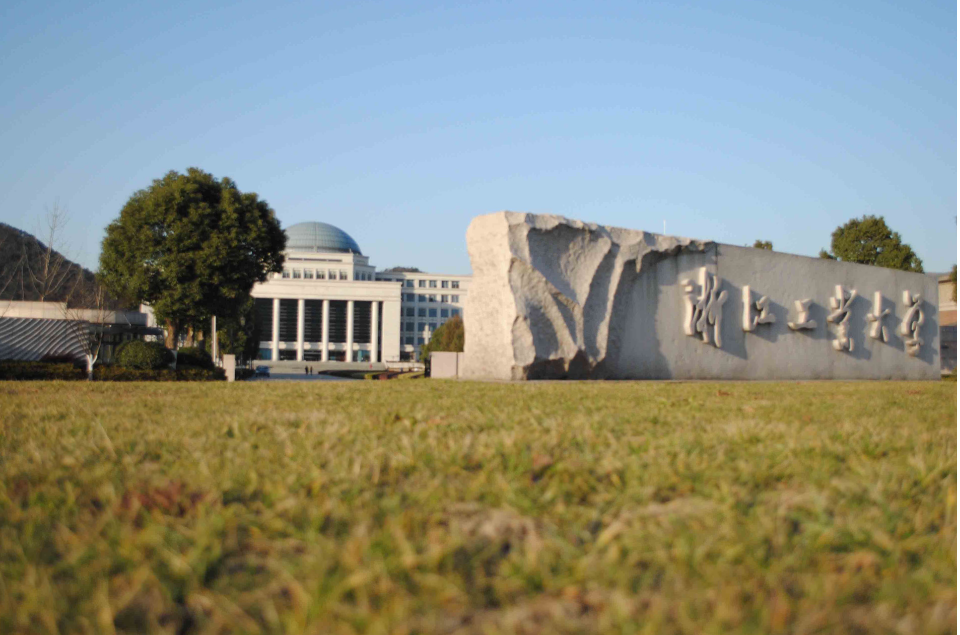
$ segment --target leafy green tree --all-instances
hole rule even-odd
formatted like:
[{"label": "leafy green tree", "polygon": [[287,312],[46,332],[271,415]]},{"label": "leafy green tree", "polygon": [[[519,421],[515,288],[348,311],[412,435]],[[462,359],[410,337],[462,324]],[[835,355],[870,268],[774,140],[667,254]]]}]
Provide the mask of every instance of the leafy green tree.
[{"label": "leafy green tree", "polygon": [[758,239],[753,243],[753,248],[760,249],[768,250],[773,251],[773,245],[771,241],[764,241]]},{"label": "leafy green tree", "polygon": [[957,301],[957,265],[955,264],[952,269],[950,275],[950,279],[953,285],[952,296],[952,301]]},{"label": "leafy green tree", "polygon": [[908,271],[923,272],[922,262],[909,245],[902,242],[900,235],[889,228],[883,217],[868,215],[861,218],[854,218],[836,229],[832,234],[830,251],[820,250],[820,257],[830,259],[884,267]]},{"label": "leafy green tree", "polygon": [[260,339],[257,333],[254,303],[253,298],[248,298],[241,307],[238,315],[218,317],[218,326],[219,350],[221,354],[231,354],[236,355],[238,360],[244,360],[255,359],[258,351]]},{"label": "leafy green tree", "polygon": [[420,360],[427,363],[431,352],[463,352],[464,348],[464,327],[462,318],[458,315],[450,318],[435,331],[427,345],[421,346],[420,355]]},{"label": "leafy green tree", "polygon": [[197,331],[209,331],[209,318],[215,315],[237,316],[254,283],[265,281],[269,272],[281,272],[286,238],[272,209],[254,193],[242,193],[230,178],[215,179],[211,174],[191,167],[185,175],[172,170],[149,187],[133,194],[122,209],[119,217],[108,226],[100,258],[100,271],[103,282],[113,294],[133,303],[146,303],[152,306],[158,320],[167,324],[171,347],[178,346],[180,333],[189,327]]}]

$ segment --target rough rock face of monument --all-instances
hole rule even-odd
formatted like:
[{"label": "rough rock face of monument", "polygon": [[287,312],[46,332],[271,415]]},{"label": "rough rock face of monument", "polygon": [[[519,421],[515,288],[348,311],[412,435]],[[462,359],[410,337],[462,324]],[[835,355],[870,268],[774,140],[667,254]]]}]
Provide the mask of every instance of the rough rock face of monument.
[{"label": "rough rock face of monument", "polygon": [[701,379],[939,379],[939,340],[936,281],[925,275],[597,225],[550,215],[501,212],[475,218],[467,231],[467,244],[474,274],[465,312],[465,377],[498,379],[613,378]]}]

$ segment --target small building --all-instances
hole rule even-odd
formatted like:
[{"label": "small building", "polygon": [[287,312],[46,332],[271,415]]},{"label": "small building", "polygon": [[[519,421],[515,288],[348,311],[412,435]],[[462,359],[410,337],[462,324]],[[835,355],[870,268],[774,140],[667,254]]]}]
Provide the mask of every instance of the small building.
[{"label": "small building", "polygon": [[87,330],[97,330],[104,333],[98,361],[105,363],[112,361],[114,349],[124,341],[162,336],[162,329],[149,327],[148,314],[140,311],[101,311],[94,309],[68,309],[66,304],[60,302],[0,301],[0,360],[39,361],[44,359],[69,357],[81,361],[85,359],[84,350],[76,326],[79,322]]}]

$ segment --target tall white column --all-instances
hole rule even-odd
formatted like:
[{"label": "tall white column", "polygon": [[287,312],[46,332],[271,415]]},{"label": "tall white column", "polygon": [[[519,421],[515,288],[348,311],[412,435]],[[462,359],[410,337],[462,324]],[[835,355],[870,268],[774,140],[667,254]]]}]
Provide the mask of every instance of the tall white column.
[{"label": "tall white column", "polygon": [[321,353],[321,361],[326,362],[329,358],[329,329],[330,307],[330,301],[324,298],[322,306],[322,314]]},{"label": "tall white column", "polygon": [[347,305],[346,343],[346,347],[347,353],[345,358],[347,362],[351,362],[353,353],[353,338],[354,300],[348,300]]},{"label": "tall white column", "polygon": [[303,358],[304,331],[305,313],[305,301],[302,297],[297,303],[298,320],[297,323],[297,360],[302,362]]},{"label": "tall white column", "polygon": [[378,336],[379,308],[379,303],[376,301],[371,301],[371,362],[376,363],[378,362]]},{"label": "tall white column", "polygon": [[280,298],[273,298],[272,331],[272,357],[273,361],[279,361],[279,322],[280,302]]}]

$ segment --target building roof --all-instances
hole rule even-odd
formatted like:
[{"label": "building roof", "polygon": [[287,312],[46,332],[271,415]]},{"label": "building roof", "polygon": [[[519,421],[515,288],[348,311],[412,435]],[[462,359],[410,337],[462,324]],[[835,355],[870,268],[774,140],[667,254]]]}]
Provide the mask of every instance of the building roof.
[{"label": "building roof", "polygon": [[341,229],[323,222],[301,222],[293,225],[286,229],[287,239],[287,250],[295,252],[318,252],[351,253],[362,255],[360,248],[354,239]]}]

